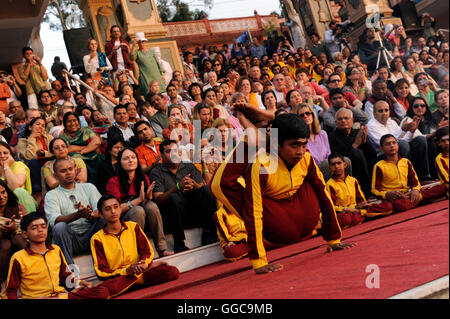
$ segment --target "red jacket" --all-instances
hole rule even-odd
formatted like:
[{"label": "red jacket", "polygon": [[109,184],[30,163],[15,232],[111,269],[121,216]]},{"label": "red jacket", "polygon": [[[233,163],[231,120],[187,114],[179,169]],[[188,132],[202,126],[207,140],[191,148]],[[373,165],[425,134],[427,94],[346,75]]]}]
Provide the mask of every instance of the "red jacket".
[{"label": "red jacket", "polygon": [[[105,45],[105,51],[107,56],[110,61],[112,66],[113,66],[113,70],[117,70],[118,66],[117,59],[117,54],[115,50],[113,53],[114,44],[115,40],[109,40]],[[129,43],[125,40],[122,38],[120,38],[122,52],[123,60],[124,60],[125,68],[129,70],[133,70],[133,62],[130,60],[129,55]]]}]

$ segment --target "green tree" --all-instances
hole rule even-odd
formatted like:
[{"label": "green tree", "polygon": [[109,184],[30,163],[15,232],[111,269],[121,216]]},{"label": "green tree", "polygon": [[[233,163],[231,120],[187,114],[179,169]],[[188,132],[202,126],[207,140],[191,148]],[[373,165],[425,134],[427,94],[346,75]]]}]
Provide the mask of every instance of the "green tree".
[{"label": "green tree", "polygon": [[[208,14],[207,11],[211,9],[213,4],[213,0],[158,0],[156,1],[159,14],[163,22],[187,21],[198,20],[202,19],[206,16],[207,18]],[[198,9],[192,10],[191,7],[200,7],[203,9]]]},{"label": "green tree", "polygon": [[49,4],[43,20],[45,22],[49,25],[50,29],[56,31],[85,27],[86,25],[81,11],[76,0],[51,0]]}]

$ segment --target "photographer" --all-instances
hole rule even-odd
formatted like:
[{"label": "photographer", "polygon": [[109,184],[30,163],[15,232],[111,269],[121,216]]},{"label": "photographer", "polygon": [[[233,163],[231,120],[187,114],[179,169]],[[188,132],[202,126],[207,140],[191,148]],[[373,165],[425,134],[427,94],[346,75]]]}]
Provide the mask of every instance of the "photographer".
[{"label": "photographer", "polygon": [[278,47],[277,53],[280,55],[281,55],[285,52],[287,52],[291,54],[293,54],[296,52],[294,48],[291,45],[287,39],[283,39],[285,40],[279,42]]},{"label": "photographer", "polygon": [[[380,47],[380,43],[375,38],[376,30],[373,28],[366,29],[360,42],[358,46],[359,48],[358,52],[360,56],[362,63],[367,65],[368,70],[371,74],[376,69],[377,65],[378,55],[384,48]],[[380,59],[380,66],[388,66],[386,61],[383,55]]]},{"label": "photographer", "polygon": [[48,75],[39,57],[34,54],[33,50],[29,47],[24,47],[22,50],[23,57],[25,62],[18,67],[18,73],[20,77],[25,83],[27,96],[28,96],[28,108],[38,108],[37,94],[44,90],[50,87],[47,82],[48,78]]}]

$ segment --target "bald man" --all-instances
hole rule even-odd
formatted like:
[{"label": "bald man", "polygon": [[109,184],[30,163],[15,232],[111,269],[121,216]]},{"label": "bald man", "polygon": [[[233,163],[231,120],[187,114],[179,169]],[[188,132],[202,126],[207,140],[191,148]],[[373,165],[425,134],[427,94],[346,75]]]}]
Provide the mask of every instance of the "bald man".
[{"label": "bald man", "polygon": [[367,125],[367,139],[377,151],[378,159],[381,159],[383,153],[380,147],[380,141],[381,137],[387,134],[391,134],[398,140],[399,148],[398,152],[401,157],[410,159],[416,171],[418,176],[421,181],[431,179],[428,156],[428,148],[427,141],[425,136],[418,136],[414,137],[414,133],[418,126],[418,122],[414,121],[407,125],[404,130],[393,120],[390,117],[390,107],[388,103],[380,100],[375,103],[373,113],[374,118],[369,121]]}]

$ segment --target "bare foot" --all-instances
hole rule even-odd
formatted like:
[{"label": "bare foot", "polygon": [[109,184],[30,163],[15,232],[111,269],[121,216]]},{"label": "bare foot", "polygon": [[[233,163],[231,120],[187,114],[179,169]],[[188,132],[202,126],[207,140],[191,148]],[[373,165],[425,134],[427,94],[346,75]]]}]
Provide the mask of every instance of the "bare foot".
[{"label": "bare foot", "polygon": [[277,263],[275,264],[270,264],[263,266],[259,268],[254,269],[255,273],[258,274],[263,274],[273,272],[275,272],[283,269],[283,267],[281,264]]}]

